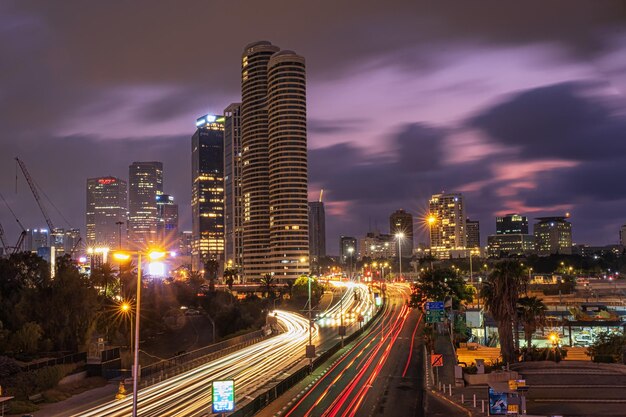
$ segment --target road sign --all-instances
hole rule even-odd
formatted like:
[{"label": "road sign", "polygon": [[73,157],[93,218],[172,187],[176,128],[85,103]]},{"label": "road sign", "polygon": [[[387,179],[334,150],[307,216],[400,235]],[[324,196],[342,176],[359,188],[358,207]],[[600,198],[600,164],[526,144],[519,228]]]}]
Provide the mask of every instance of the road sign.
[{"label": "road sign", "polygon": [[431,366],[434,367],[439,367],[443,366],[443,355],[441,354],[431,354]]},{"label": "road sign", "polygon": [[427,302],[426,305],[426,310],[444,310],[444,302],[440,301],[434,301],[432,302]]},{"label": "road sign", "polygon": [[443,322],[445,318],[445,314],[444,310],[427,310],[426,313],[426,322],[428,323],[432,323]]},{"label": "road sign", "polygon": [[212,385],[212,404],[213,412],[216,413],[229,412],[235,410],[235,401],[234,380],[223,380],[221,381],[214,381]]}]

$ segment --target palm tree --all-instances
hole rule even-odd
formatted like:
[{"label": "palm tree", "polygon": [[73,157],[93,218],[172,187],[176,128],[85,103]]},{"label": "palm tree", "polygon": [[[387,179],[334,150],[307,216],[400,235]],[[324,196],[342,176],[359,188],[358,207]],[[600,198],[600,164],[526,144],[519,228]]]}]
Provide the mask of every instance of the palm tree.
[{"label": "palm tree", "polygon": [[237,270],[234,268],[228,268],[224,270],[223,275],[226,283],[230,291],[231,290],[232,292],[233,283],[234,285],[234,280],[237,275]]},{"label": "palm tree", "polygon": [[206,282],[204,276],[201,272],[197,271],[192,271],[188,274],[187,281],[188,285],[189,285],[193,292],[194,296],[199,293],[201,288]]},{"label": "palm tree", "polygon": [[105,263],[95,268],[91,275],[91,279],[94,285],[99,286],[102,290],[102,294],[106,297],[108,296],[109,284],[113,284],[115,280],[115,272],[112,266],[108,263]]},{"label": "palm tree", "polygon": [[517,319],[517,303],[521,292],[525,284],[525,274],[523,268],[519,262],[515,261],[505,261],[496,265],[482,286],[481,294],[485,302],[486,309],[490,312],[497,324],[498,332],[503,360],[508,363],[512,363],[516,359],[512,325]]},{"label": "palm tree", "polygon": [[269,296],[272,291],[273,284],[274,280],[274,277],[270,274],[264,274],[260,280],[260,281],[264,288],[266,296],[267,297],[269,298]]},{"label": "palm tree", "polygon": [[532,297],[520,297],[517,304],[518,308],[518,316],[524,328],[524,334],[527,348],[531,348],[532,336],[538,328],[542,328],[545,325],[547,308],[543,301],[534,296]]},{"label": "palm tree", "polygon": [[213,259],[205,259],[204,262],[205,277],[209,283],[209,292],[214,294],[215,290],[215,282],[217,278],[217,275],[219,267],[219,262]]}]

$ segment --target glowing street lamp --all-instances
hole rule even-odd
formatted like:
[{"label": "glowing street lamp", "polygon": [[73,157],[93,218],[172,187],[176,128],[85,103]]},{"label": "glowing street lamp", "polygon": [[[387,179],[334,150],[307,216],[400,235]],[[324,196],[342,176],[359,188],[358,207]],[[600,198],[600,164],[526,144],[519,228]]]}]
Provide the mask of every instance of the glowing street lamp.
[{"label": "glowing street lamp", "polygon": [[126,261],[130,259],[132,255],[136,255],[138,259],[137,268],[136,310],[135,317],[134,351],[133,370],[133,392],[132,417],[137,417],[137,402],[139,371],[139,341],[140,319],[141,271],[142,262],[141,259],[144,254],[150,259],[155,261],[166,256],[166,252],[160,251],[152,251],[145,253],[138,251],[117,251],[113,253],[113,258],[122,261]]},{"label": "glowing street lamp", "polygon": [[132,317],[131,306],[130,302],[126,301],[123,301],[119,306],[120,313],[125,316],[128,317],[130,324],[130,342],[129,346],[131,353],[133,350],[133,328]]}]

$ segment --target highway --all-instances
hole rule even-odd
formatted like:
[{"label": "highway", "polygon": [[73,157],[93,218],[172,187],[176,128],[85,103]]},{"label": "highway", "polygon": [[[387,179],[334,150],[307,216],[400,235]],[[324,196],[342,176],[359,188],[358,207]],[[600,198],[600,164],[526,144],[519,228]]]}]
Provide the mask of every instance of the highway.
[{"label": "highway", "polygon": [[[332,363],[327,371],[300,397],[292,398],[292,391],[278,399],[276,404],[260,412],[261,416],[279,415],[283,417],[318,417],[388,415],[421,416],[421,360],[418,347],[414,342],[422,319],[405,304],[409,294],[408,286],[400,284],[390,284],[387,293],[389,298],[384,310],[366,334],[346,348],[346,352]],[[396,408],[402,406],[402,411]]]},{"label": "highway", "polygon": [[[143,417],[160,416],[201,416],[211,411],[211,385],[214,380],[233,379],[235,383],[237,400],[240,404],[251,398],[253,393],[270,380],[280,379],[284,371],[301,361],[305,355],[305,346],[308,342],[308,319],[298,314],[282,311],[275,311],[278,321],[286,331],[278,335],[146,388],[140,390],[138,402],[139,415]],[[346,283],[347,289],[341,298],[341,310],[347,323],[354,322],[359,313],[370,317],[373,313],[373,298],[365,285]],[[121,400],[111,401],[86,411],[74,411],[71,415],[89,417],[101,416],[118,417],[130,415],[132,404],[132,394]],[[319,319],[324,327],[325,337],[321,337],[317,323],[312,328],[313,343],[318,345],[325,338],[325,345],[331,345],[337,334],[336,327],[340,320],[336,307],[337,303],[321,314]]]}]

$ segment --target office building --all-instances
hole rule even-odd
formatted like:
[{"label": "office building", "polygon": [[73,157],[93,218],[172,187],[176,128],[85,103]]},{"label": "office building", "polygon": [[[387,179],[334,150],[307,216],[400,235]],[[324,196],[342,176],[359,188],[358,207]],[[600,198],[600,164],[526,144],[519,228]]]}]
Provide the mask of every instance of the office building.
[{"label": "office building", "polygon": [[626,224],[621,226],[619,235],[620,237],[620,245],[624,247],[626,247]]},{"label": "office building", "polygon": [[522,216],[518,214],[514,213],[500,217],[496,217],[496,234],[515,234],[528,235],[528,220],[526,216]]},{"label": "office building", "polygon": [[498,234],[488,236],[488,256],[494,258],[519,257],[524,257],[533,254],[535,249],[535,241],[534,236],[525,234]]},{"label": "office building", "polygon": [[434,194],[429,203],[429,219],[430,237],[431,254],[435,257],[441,259],[449,259],[453,251],[455,254],[464,253],[467,247],[466,220],[463,196],[460,193]]},{"label": "office building", "polygon": [[404,236],[399,239],[401,247],[401,251],[402,257],[411,257],[413,253],[414,244],[413,221],[413,216],[401,208],[390,215],[389,222],[390,220],[390,233],[393,237],[400,233]]},{"label": "office building", "polygon": [[241,171],[242,167],[241,156],[241,103],[233,103],[224,110],[225,121],[224,126],[224,223],[225,245],[225,260],[228,267],[240,269],[243,263],[243,203],[241,189]]},{"label": "office building", "polygon": [[157,214],[157,246],[169,250],[178,250],[178,238],[179,234],[178,229],[178,206],[174,201],[174,197],[167,194],[160,194],[156,196]]},{"label": "office building", "polygon": [[538,256],[548,256],[552,254],[572,254],[572,224],[566,220],[567,216],[554,216],[552,217],[543,217],[535,218],[540,221],[534,225],[535,248]]},{"label": "office building", "polygon": [[475,220],[466,219],[466,241],[467,249],[480,249],[480,228],[479,221]]},{"label": "office building", "polygon": [[347,264],[356,262],[358,255],[357,239],[353,237],[345,236],[340,236],[340,263]]},{"label": "office building", "polygon": [[129,245],[132,249],[143,250],[151,246],[158,246],[160,243],[157,236],[158,216],[156,200],[157,195],[163,194],[163,166],[161,162],[153,162],[133,162],[129,167],[128,210],[128,231]]},{"label": "office building", "polygon": [[26,236],[24,242],[24,251],[30,252],[37,253],[40,248],[44,248],[49,247],[49,238],[50,234],[48,229],[44,228],[38,229],[26,229]]},{"label": "office building", "polygon": [[243,267],[244,279],[258,279],[267,274],[273,274],[277,280],[294,279],[309,272],[308,212],[307,189],[308,182],[306,112],[306,78],[304,58],[291,51],[284,51],[268,42],[262,41],[250,44],[245,48],[242,58],[242,90],[241,123],[243,218]]},{"label": "office building", "polygon": [[192,269],[197,270],[203,270],[205,261],[212,260],[220,262],[224,260],[224,120],[224,116],[206,115],[195,120],[197,129],[192,138]]},{"label": "office building", "polygon": [[127,248],[127,185],[126,181],[113,177],[100,177],[87,179],[86,190],[86,247]]},{"label": "office building", "polygon": [[[367,257],[372,260],[379,259],[388,259],[396,257],[398,254],[398,240],[395,235],[383,234],[376,232],[368,232],[365,237],[361,239],[359,255],[363,258]],[[413,253],[407,253],[407,257],[411,257]],[[405,257],[403,253],[403,258]]]},{"label": "office building", "polygon": [[74,257],[80,249],[78,244],[82,241],[79,229],[71,229],[55,228],[50,235],[50,246],[54,246],[56,256],[59,257],[67,254]]},{"label": "office building", "polygon": [[311,263],[317,263],[322,258],[326,256],[326,246],[325,213],[324,203],[322,201],[308,202],[309,234],[309,250]]},{"label": "office building", "polygon": [[192,231],[183,231],[179,236],[179,253],[184,256],[192,256],[193,239],[193,235]]}]

